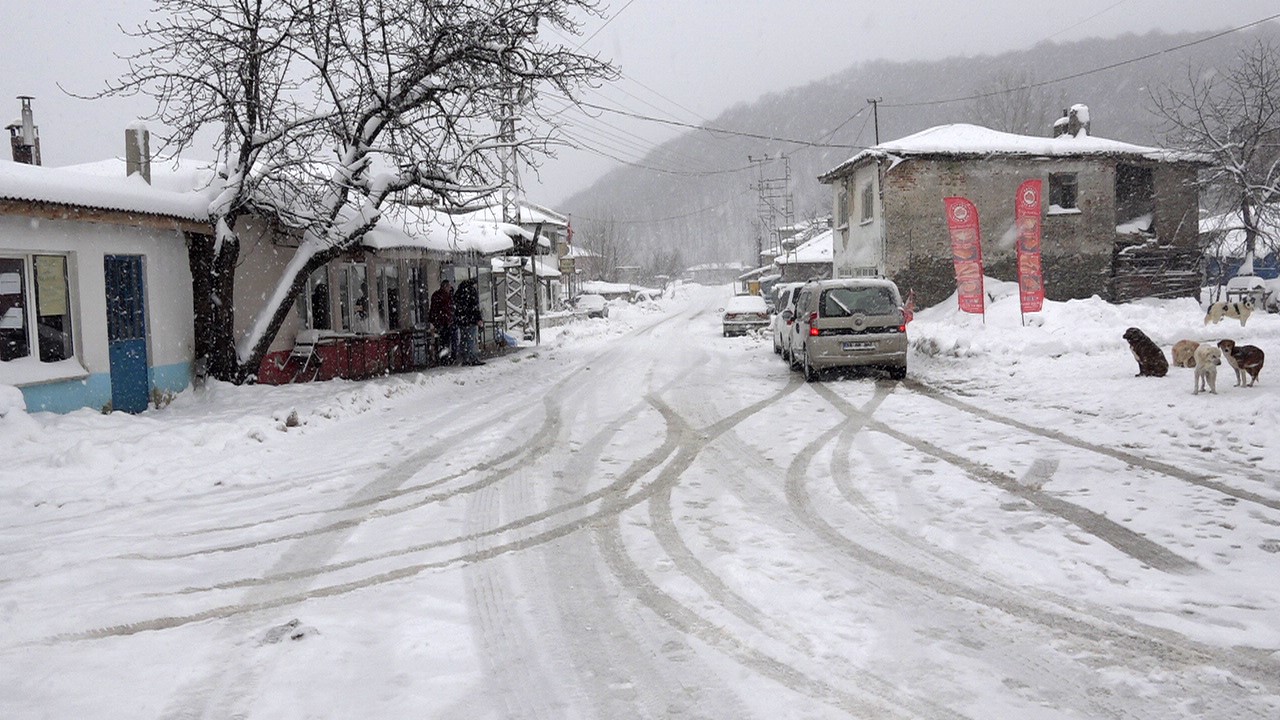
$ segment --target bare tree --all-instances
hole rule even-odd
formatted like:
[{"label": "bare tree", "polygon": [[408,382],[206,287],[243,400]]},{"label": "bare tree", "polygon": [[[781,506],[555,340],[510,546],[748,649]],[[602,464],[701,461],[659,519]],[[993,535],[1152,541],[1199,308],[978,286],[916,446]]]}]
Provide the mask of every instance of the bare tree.
[{"label": "bare tree", "polygon": [[575,231],[575,237],[579,239],[582,248],[598,258],[594,264],[597,276],[592,280],[616,281],[618,268],[628,264],[633,255],[631,244],[619,228],[618,223],[612,220],[588,220],[583,223],[581,229]]},{"label": "bare tree", "polygon": [[[500,131],[503,118],[516,111],[513,98],[522,98],[525,116],[546,121],[539,111],[541,92],[552,92],[573,99],[582,85],[614,75],[609,64],[546,39],[540,28],[576,34],[579,15],[598,12],[594,0],[157,0],[160,19],[135,31],[146,47],[130,59],[131,71],[107,92],[148,94],[156,100],[154,118],[175,129],[162,147],[179,154],[212,129],[219,158],[218,196],[209,209],[213,241],[193,244],[192,259],[197,278],[197,330],[213,376],[238,382],[252,376],[312,270],[357,245],[405,192],[437,212],[466,212],[484,205],[501,184],[500,156],[516,151],[528,162],[548,148],[554,124],[536,141],[518,142]],[[242,221],[250,213],[296,230],[300,246],[249,333],[234,346],[232,295]]]},{"label": "bare tree", "polygon": [[1240,54],[1235,65],[1222,71],[1189,69],[1185,87],[1164,87],[1151,94],[1156,113],[1163,119],[1166,142],[1172,146],[1202,152],[1212,159],[1212,167],[1200,177],[1207,198],[1218,210],[1235,212],[1245,233],[1245,252],[1254,257],[1261,248],[1273,252],[1280,244],[1273,230],[1280,225],[1280,51],[1270,40],[1260,39]]},{"label": "bare tree", "polygon": [[1060,94],[1056,94],[1046,86],[1038,85],[1034,71],[1023,68],[1003,69],[994,74],[970,107],[970,115],[977,124],[997,130],[1026,135],[1045,135],[1063,102]]}]

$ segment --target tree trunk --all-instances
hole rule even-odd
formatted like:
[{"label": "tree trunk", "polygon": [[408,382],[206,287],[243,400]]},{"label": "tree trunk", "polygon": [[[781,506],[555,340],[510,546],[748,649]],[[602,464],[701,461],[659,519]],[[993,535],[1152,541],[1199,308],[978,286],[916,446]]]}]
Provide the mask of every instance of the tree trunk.
[{"label": "tree trunk", "polygon": [[[243,358],[235,365],[234,380],[238,384],[255,380],[262,361],[272,343],[306,285],[307,279],[314,271],[342,253],[343,248],[333,247],[313,255],[295,274],[292,278],[281,278],[280,282],[289,284],[285,297],[276,307],[265,330],[250,350],[247,357]],[[232,350],[232,357],[235,358],[234,340],[229,346]]]},{"label": "tree trunk", "polygon": [[197,362],[203,364],[207,374],[217,379],[230,382],[239,382],[234,339],[234,273],[239,247],[233,243],[224,244],[220,256],[214,257],[214,238],[202,235],[188,235],[188,251],[193,283],[194,353]]}]

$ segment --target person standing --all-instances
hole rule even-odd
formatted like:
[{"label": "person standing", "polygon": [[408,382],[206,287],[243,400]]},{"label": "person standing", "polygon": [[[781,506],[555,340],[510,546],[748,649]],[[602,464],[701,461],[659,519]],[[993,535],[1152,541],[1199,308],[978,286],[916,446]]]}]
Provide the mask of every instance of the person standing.
[{"label": "person standing", "polygon": [[455,313],[454,300],[451,280],[446,277],[441,280],[440,287],[430,296],[430,306],[428,314],[428,321],[434,327],[442,349],[447,348],[449,351],[448,364],[455,362],[457,357],[457,343],[455,325]]},{"label": "person standing", "polygon": [[468,278],[460,283],[455,298],[455,320],[458,326],[460,351],[462,364],[473,366],[485,364],[478,357],[478,334],[483,325],[483,318],[479,304],[478,290],[474,279]]}]

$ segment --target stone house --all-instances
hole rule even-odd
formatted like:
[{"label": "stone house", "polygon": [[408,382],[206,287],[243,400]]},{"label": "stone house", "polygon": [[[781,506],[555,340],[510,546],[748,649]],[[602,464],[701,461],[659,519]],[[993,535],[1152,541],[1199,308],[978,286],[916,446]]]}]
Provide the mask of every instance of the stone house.
[{"label": "stone house", "polygon": [[1202,156],[1130,144],[1089,136],[1087,107],[1077,106],[1056,126],[1057,137],[1022,136],[966,124],[942,125],[864,150],[818,178],[834,189],[834,272],[837,277],[884,276],[897,281],[904,294],[913,289],[922,305],[937,304],[956,290],[943,200],[949,196],[967,197],[979,211],[986,276],[1015,280],[1015,192],[1025,179],[1043,181],[1042,260],[1047,297],[1056,301],[1098,295],[1115,303],[1143,296],[1196,296],[1201,280],[1196,173],[1206,163]]}]

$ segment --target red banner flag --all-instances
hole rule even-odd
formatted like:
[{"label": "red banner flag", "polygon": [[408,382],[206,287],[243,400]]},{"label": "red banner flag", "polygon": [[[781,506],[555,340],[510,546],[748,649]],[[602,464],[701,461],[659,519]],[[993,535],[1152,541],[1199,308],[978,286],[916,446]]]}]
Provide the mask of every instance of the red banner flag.
[{"label": "red banner flag", "polygon": [[944,201],[951,242],[957,285],[958,307],[964,312],[984,314],[984,292],[982,255],[978,214],[975,206],[967,199],[960,197],[946,197]]},{"label": "red banner flag", "polygon": [[1038,312],[1042,309],[1044,297],[1044,285],[1041,267],[1041,215],[1042,181],[1035,179],[1023,182],[1019,188],[1016,196],[1017,260],[1017,272],[1022,312]]}]

